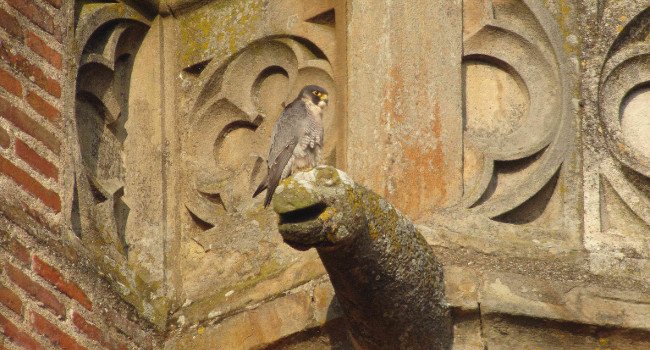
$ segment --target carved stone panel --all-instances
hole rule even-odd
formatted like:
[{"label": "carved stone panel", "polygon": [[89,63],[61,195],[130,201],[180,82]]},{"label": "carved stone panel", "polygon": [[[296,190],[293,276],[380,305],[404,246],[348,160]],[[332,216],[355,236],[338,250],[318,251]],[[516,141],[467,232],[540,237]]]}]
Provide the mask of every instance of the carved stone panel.
[{"label": "carved stone panel", "polygon": [[554,220],[562,219],[562,208],[552,208],[563,198],[556,198],[560,169],[572,148],[571,135],[573,131],[572,121],[570,77],[566,75],[565,59],[560,44],[562,39],[545,9],[533,1],[477,1],[465,1],[464,35],[465,122],[464,153],[464,204],[470,211],[502,222],[519,224],[532,222],[545,215],[554,215],[548,211],[556,211]]},{"label": "carved stone panel", "polygon": [[594,88],[589,92],[593,95],[594,108],[587,121],[589,135],[587,147],[588,160],[585,175],[588,192],[586,196],[586,222],[585,245],[592,253],[592,269],[598,274],[614,274],[624,271],[634,279],[648,282],[650,274],[650,166],[650,120],[648,111],[650,104],[650,10],[644,2],[630,2],[629,6],[605,5],[599,15],[599,22],[606,24],[599,27],[600,33],[590,54],[589,72],[593,72]]},{"label": "carved stone panel", "polygon": [[[355,90],[356,101],[348,100],[349,123],[348,154],[349,171],[354,178],[386,196],[399,208],[420,221],[434,221],[454,232],[473,234],[477,227],[499,234],[507,232],[521,239],[558,239],[580,248],[579,192],[565,190],[579,188],[579,156],[575,148],[577,59],[574,55],[577,38],[561,31],[557,21],[542,1],[524,0],[473,0],[461,2],[424,2],[368,4],[361,1],[351,7],[348,43],[356,53],[348,57],[350,91]],[[387,18],[374,27],[373,17]],[[416,28],[421,34],[411,34]],[[367,45],[370,40],[378,45]]]},{"label": "carved stone panel", "polygon": [[158,67],[149,63],[156,59],[157,41],[152,39],[151,21],[132,8],[121,3],[101,2],[80,2],[77,6],[75,37],[77,66],[74,121],[70,137],[76,141],[73,193],[69,216],[72,231],[100,273],[106,276],[118,291],[146,317],[161,327],[166,321],[167,307],[163,274],[163,247],[160,223],[160,207],[156,198],[162,197],[163,189],[160,185],[160,148],[155,136],[158,132],[160,114],[146,100],[152,96],[151,91],[143,88],[159,85],[152,71],[143,67]]},{"label": "carved stone panel", "polygon": [[[312,264],[314,255],[298,255],[283,244],[275,229],[275,215],[262,206],[262,196],[252,199],[253,192],[266,173],[266,161],[272,129],[284,106],[293,100],[304,85],[315,84],[325,87],[330,92],[330,103],[324,113],[325,135],[324,161],[334,166],[339,163],[342,150],[339,141],[343,123],[337,76],[337,15],[333,1],[319,4],[294,1],[276,1],[272,2],[246,1],[222,6],[215,2],[181,16],[179,20],[181,41],[179,51],[182,72],[180,76],[180,108],[185,129],[181,137],[183,174],[181,219],[183,223],[179,262],[182,278],[183,298],[197,302],[184,311],[187,320],[223,313],[239,306],[233,300],[263,280],[281,279],[290,285],[322,273],[322,267],[311,268],[296,276],[289,266]],[[191,32],[206,30],[207,37],[199,37],[197,42],[186,42],[182,39]],[[287,287],[280,283],[252,299],[264,298]]]}]

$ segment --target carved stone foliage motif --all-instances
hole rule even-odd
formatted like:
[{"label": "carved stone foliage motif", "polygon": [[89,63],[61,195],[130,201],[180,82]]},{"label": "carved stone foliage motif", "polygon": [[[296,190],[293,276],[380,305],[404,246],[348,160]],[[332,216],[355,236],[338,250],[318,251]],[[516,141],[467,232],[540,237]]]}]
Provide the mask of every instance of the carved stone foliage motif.
[{"label": "carved stone foliage motif", "polygon": [[570,75],[566,73],[565,60],[557,27],[547,10],[535,1],[494,1],[474,0],[464,2],[463,32],[464,38],[463,72],[465,81],[464,160],[464,188],[463,205],[471,212],[497,221],[515,224],[530,223],[551,212],[561,210],[552,207],[562,200],[555,200],[561,169],[572,149],[572,136]]},{"label": "carved stone foliage motif", "polygon": [[[650,7],[630,17],[629,21],[612,41],[601,68],[599,80],[598,103],[601,131],[600,136],[608,151],[600,165],[600,230],[608,236],[607,249],[621,250],[648,258],[648,248],[650,244],[650,185],[650,39]],[[592,248],[605,248],[603,244],[594,244]],[[618,15],[617,18],[628,18],[628,15]],[[603,241],[597,238],[594,242]]]},{"label": "carved stone foliage motif", "polygon": [[126,184],[137,174],[128,171],[127,146],[130,132],[128,126],[132,102],[130,98],[133,87],[131,79],[137,54],[149,29],[150,21],[135,10],[121,3],[103,2],[98,3],[85,2],[77,4],[75,33],[77,74],[76,81],[74,126],[75,134],[70,136],[77,141],[73,195],[69,220],[73,232],[78,238],[100,273],[106,275],[120,293],[146,316],[156,323],[161,321],[155,317],[165,317],[163,312],[155,316],[156,307],[150,305],[150,295],[161,285],[154,283],[154,275],[134,262],[133,250],[139,249],[130,236],[129,221],[133,218],[134,210],[127,196],[134,190]]}]

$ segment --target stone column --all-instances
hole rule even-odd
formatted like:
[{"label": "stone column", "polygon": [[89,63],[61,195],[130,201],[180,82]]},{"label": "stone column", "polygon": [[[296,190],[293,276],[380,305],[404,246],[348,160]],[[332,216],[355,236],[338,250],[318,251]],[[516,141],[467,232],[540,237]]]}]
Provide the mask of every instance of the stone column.
[{"label": "stone column", "polygon": [[424,213],[456,203],[462,195],[462,59],[462,3],[458,1],[390,1],[372,2],[352,0],[348,2],[347,33],[348,101],[348,134],[347,169],[356,180],[384,196],[413,218],[421,217]]}]

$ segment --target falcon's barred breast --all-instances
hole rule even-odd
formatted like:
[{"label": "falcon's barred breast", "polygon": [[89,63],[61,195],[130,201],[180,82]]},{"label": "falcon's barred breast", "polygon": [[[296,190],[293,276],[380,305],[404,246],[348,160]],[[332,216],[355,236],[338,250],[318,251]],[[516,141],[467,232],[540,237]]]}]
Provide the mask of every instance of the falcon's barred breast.
[{"label": "falcon's barred breast", "polygon": [[267,207],[271,201],[274,192],[280,181],[298,171],[310,170],[319,164],[324,140],[322,118],[323,109],[328,103],[328,93],[324,88],[314,85],[308,85],[303,88],[294,101],[287,105],[281,114],[274,128],[271,139],[271,144],[267,161],[267,174],[253,194],[254,198],[265,189],[268,191],[263,206]]}]

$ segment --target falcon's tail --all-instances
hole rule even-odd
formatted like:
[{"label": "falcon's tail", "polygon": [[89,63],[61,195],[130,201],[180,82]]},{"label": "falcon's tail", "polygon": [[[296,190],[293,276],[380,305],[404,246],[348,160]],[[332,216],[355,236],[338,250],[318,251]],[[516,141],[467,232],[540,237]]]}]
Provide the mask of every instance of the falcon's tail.
[{"label": "falcon's tail", "polygon": [[271,203],[271,199],[273,199],[273,195],[275,192],[275,190],[278,186],[280,179],[272,178],[274,179],[269,179],[269,176],[267,175],[257,188],[253,194],[253,198],[257,197],[258,194],[262,193],[262,191],[266,190],[266,196],[264,199],[264,208],[268,207]]},{"label": "falcon's tail", "polygon": [[259,185],[257,189],[255,191],[252,197],[254,198],[258,195],[268,187],[268,176],[266,176]]},{"label": "falcon's tail", "polygon": [[267,191],[264,203],[264,207],[266,208],[270,204],[274,193],[278,185],[278,182],[275,182],[268,185]]},{"label": "falcon's tail", "polygon": [[269,184],[269,180],[268,176],[264,178],[256,190],[253,195],[253,199],[254,198],[263,191],[267,189],[267,191],[264,202],[264,206],[266,209],[271,202],[273,195],[278,184],[278,181],[274,181],[273,183]]}]

